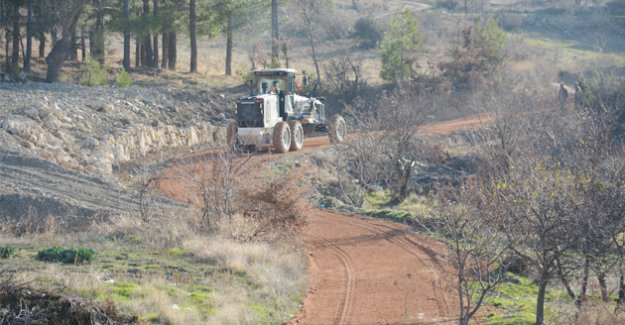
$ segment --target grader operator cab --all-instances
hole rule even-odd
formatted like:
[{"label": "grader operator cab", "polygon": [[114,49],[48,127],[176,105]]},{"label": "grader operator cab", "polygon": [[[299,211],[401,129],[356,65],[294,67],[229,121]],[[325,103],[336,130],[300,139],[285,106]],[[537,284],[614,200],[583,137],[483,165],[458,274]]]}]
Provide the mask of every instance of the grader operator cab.
[{"label": "grader operator cab", "polygon": [[[253,72],[255,79],[250,81],[251,90],[249,95],[239,98],[236,102],[236,119],[229,124],[227,132],[227,142],[230,147],[251,149],[259,145],[271,145],[275,151],[282,153],[300,150],[303,146],[305,134],[311,134],[317,132],[327,132],[331,142],[336,143],[344,141],[347,131],[345,120],[339,115],[334,115],[329,120],[325,118],[323,99],[316,96],[317,83],[310,94],[306,95],[299,94],[296,84],[296,71],[292,69],[261,69]],[[304,75],[302,83],[306,88],[307,80]]]}]

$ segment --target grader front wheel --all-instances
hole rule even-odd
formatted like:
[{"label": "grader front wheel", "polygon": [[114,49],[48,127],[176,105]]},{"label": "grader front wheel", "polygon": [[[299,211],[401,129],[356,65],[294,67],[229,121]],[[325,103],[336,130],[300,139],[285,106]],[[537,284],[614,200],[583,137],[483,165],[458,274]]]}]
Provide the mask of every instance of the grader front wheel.
[{"label": "grader front wheel", "polygon": [[345,141],[347,134],[347,129],[345,121],[342,116],[336,114],[329,119],[328,126],[328,133],[331,143],[334,144],[340,143]]}]

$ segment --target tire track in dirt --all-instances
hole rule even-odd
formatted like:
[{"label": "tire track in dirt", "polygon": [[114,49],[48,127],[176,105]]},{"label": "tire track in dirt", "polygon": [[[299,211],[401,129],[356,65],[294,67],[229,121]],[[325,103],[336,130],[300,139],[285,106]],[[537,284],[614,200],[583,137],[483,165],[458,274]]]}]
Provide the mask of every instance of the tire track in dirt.
[{"label": "tire track in dirt", "polygon": [[[387,225],[376,223],[375,226],[387,229],[392,234],[398,234],[391,236],[385,237],[386,240],[394,244],[416,258],[430,269],[435,276],[433,290],[437,297],[437,301],[442,304],[439,308],[439,312],[445,314],[453,313],[446,298],[439,288],[443,288],[444,282],[438,274],[437,271],[443,270],[443,267],[440,263],[434,263],[430,260],[437,258],[435,257],[425,251],[423,246],[417,244],[412,240],[408,238],[408,229],[399,230],[397,227],[391,227]],[[389,233],[376,228],[369,223],[365,222],[361,219],[360,222],[354,222],[354,217],[342,216],[340,217],[333,215],[331,217],[336,220],[357,227],[364,229],[376,234],[384,235]],[[429,258],[424,258],[422,254],[418,253],[424,251]],[[448,269],[445,271],[453,271]]]},{"label": "tire track in dirt", "polygon": [[[416,240],[424,240],[429,249],[422,249],[418,246],[410,245],[404,238],[412,235],[405,226],[384,221],[370,220],[323,210],[313,209],[308,211],[309,223],[304,229],[303,234],[309,247],[310,255],[309,272],[311,281],[301,314],[290,323],[295,324],[444,324],[452,322],[456,311],[455,297],[449,281],[440,274],[451,273],[452,266],[444,260],[438,263],[431,262],[430,251],[436,251],[436,258],[445,259],[446,248],[440,243],[425,236]],[[345,289],[338,290],[337,283],[346,284],[345,273],[340,273],[336,260],[337,248],[350,262],[353,285],[345,308],[337,297],[345,297]]]},{"label": "tire track in dirt", "polygon": [[[345,291],[343,300],[340,303],[334,324],[344,324],[347,317],[351,311],[353,297],[352,296],[355,287],[354,278],[353,263],[347,253],[339,247],[333,245],[326,239],[320,236],[314,235],[310,236],[323,242],[336,253],[335,255],[342,265],[345,279],[344,291]],[[318,250],[321,247],[317,247]]]}]

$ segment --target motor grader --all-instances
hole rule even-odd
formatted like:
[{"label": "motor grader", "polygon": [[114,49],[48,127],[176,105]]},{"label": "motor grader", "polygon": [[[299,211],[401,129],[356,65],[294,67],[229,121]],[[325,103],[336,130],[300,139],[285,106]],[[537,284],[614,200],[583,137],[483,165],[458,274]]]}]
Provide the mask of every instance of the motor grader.
[{"label": "motor grader", "polygon": [[[296,84],[296,71],[292,69],[262,69],[253,71],[253,80],[250,80],[250,94],[240,98],[236,101],[236,119],[229,124],[227,131],[227,144],[232,148],[241,148],[247,150],[252,150],[258,146],[269,145],[278,153],[301,150],[304,143],[304,136],[321,132],[327,133],[332,143],[338,143],[344,141],[347,133],[346,121],[338,114],[326,119],[323,98],[316,96],[317,83],[309,94],[303,95]],[[307,79],[305,74],[302,79],[302,86],[307,87]]]}]

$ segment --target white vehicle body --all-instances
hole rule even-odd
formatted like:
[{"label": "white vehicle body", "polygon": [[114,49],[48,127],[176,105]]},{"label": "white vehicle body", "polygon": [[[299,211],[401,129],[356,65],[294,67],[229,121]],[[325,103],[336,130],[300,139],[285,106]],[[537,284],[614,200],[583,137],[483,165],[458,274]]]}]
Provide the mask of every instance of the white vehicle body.
[{"label": "white vehicle body", "polygon": [[[325,108],[323,103],[313,95],[305,96],[296,93],[295,69],[264,69],[254,71],[255,80],[251,81],[252,88],[249,95],[237,99],[236,121],[229,127],[228,145],[253,146],[269,144],[275,146],[277,142],[282,142],[281,153],[287,146],[285,142],[290,141],[292,136],[298,142],[291,145],[291,150],[298,150],[302,146],[304,133],[319,131],[328,131],[325,116]],[[339,138],[343,139],[345,132],[344,122],[341,117],[342,126]],[[280,132],[291,132],[291,134],[276,135],[276,129],[279,125]]]}]

